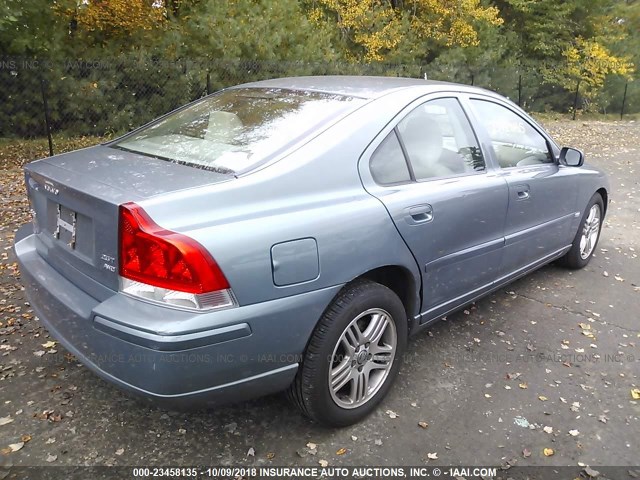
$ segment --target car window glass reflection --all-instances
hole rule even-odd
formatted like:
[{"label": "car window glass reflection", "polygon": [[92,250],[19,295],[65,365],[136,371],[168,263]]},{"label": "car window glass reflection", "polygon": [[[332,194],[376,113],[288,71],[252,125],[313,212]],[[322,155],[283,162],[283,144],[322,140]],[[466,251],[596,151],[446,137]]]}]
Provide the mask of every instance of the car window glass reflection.
[{"label": "car window glass reflection", "polygon": [[458,101],[452,98],[444,98],[431,101],[419,106],[400,122],[398,128],[417,180],[483,171],[485,167],[485,163],[477,141],[468,121]]},{"label": "car window glass reflection", "polygon": [[500,167],[505,168],[550,163],[554,161],[551,155],[545,138],[536,131],[530,124],[507,108],[492,102],[481,100],[471,100],[484,124],[492,141],[492,145]]},{"label": "car window glass reflection", "polygon": [[283,150],[296,141],[317,130],[339,116],[363,103],[362,99],[344,95],[283,89],[244,88],[222,91],[184,109],[171,114],[116,143],[117,147],[166,160],[230,174],[249,169],[263,160]]},{"label": "car window glass reflection", "polygon": [[410,175],[406,161],[396,134],[394,129],[378,147],[371,158],[370,165],[370,170],[375,181],[380,184],[386,185],[405,182],[410,180]]}]

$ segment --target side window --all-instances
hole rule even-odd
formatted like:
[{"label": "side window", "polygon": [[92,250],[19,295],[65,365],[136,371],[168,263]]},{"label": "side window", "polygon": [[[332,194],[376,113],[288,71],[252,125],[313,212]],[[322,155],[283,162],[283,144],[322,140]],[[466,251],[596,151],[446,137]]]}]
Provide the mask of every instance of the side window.
[{"label": "side window", "polygon": [[546,140],[541,134],[522,118],[510,110],[498,104],[482,100],[472,100],[472,103],[477,111],[478,117],[482,119],[490,137],[498,162],[502,168],[550,163],[554,162]]},{"label": "side window", "polygon": [[427,102],[415,109],[399,123],[398,130],[413,170],[417,180],[483,171],[486,167],[479,145],[468,120],[458,101],[453,98],[443,98]]},{"label": "side window", "polygon": [[378,147],[373,154],[371,158],[369,167],[374,180],[379,184],[385,185],[409,181],[411,179],[407,164],[394,129],[389,134]]}]

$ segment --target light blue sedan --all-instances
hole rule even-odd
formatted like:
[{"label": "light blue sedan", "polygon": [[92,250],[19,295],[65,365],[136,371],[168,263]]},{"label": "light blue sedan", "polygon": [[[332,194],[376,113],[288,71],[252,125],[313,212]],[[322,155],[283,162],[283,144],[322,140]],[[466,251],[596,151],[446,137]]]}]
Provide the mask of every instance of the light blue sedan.
[{"label": "light blue sedan", "polygon": [[507,99],[480,88],[412,79],[328,76],[279,79],[236,86],[196,101],[110,143],[33,162],[24,167],[34,221],[17,234],[15,248],[31,305],[53,337],[98,375],[127,390],[172,405],[213,405],[287,390],[291,399],[308,417],[327,425],[344,426],[361,420],[381,402],[399,371],[409,335],[554,259],[573,269],[585,266],[594,252],[610,196],[604,173],[584,164],[581,151],[559,147],[538,124]]}]

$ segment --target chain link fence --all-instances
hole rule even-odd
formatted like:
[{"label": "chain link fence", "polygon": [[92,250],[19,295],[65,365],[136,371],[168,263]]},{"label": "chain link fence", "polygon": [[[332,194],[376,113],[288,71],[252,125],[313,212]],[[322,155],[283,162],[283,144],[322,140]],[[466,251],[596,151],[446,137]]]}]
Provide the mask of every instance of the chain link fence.
[{"label": "chain link fence", "polygon": [[[49,153],[55,153],[55,136],[78,137],[86,136],[112,137],[126,132],[186,103],[228,86],[269,78],[305,75],[374,75],[425,78],[476,85],[499,92],[530,111],[571,112],[586,106],[579,92],[572,92],[556,85],[546,85],[538,71],[506,67],[490,67],[473,70],[416,65],[331,63],[224,60],[205,61],[185,60],[170,62],[158,58],[114,59],[49,61],[28,59],[0,59],[0,139],[49,138]],[[628,86],[624,85],[618,99],[609,99],[609,105],[618,106],[621,117],[624,112]]]}]

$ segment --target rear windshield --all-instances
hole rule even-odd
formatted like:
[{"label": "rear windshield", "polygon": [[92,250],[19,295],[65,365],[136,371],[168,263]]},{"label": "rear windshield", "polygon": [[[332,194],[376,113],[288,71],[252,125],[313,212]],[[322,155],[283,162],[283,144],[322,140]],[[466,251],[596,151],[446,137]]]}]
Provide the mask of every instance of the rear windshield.
[{"label": "rear windshield", "polygon": [[361,104],[363,100],[355,97],[297,90],[256,88],[246,88],[223,91],[166,117],[117,142],[114,146],[170,161],[231,174],[248,170],[321,127],[331,120]]}]

